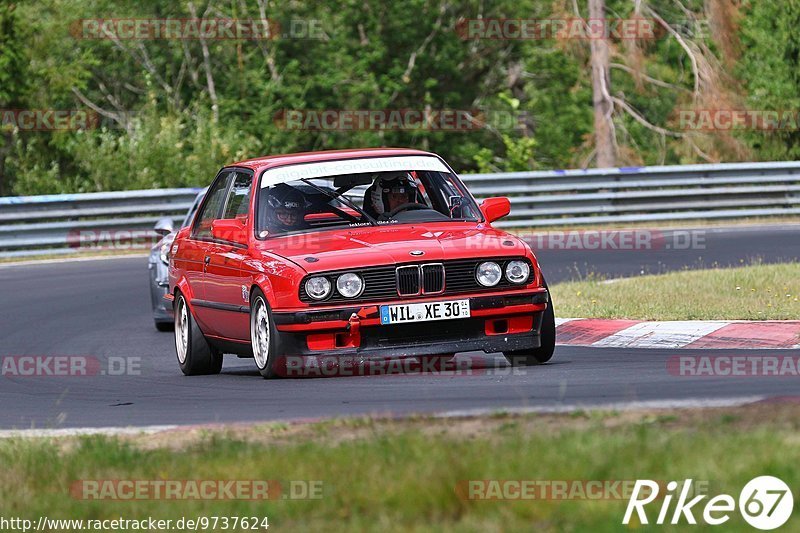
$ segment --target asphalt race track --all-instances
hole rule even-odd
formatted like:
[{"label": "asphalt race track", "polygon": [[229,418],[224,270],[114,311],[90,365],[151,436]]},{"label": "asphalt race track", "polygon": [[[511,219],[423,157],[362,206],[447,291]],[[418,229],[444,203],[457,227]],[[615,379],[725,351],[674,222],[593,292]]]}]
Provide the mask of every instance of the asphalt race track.
[{"label": "asphalt race track", "polygon": [[[796,378],[694,378],[673,376],[666,369],[666,360],[677,352],[666,350],[631,350],[559,347],[551,364],[511,372],[508,368],[485,372],[348,377],[262,380],[250,359],[227,358],[221,376],[183,377],[175,360],[172,334],[156,332],[150,316],[145,257],[0,267],[0,339],[0,356],[89,356],[105,369],[110,359],[136,365],[130,372],[70,377],[0,375],[0,429],[165,425],[266,420],[377,413],[389,414],[574,405],[588,406],[624,402],[667,400],[722,400],[736,397],[797,395]],[[723,230],[706,230],[704,249],[676,249],[609,251],[543,251],[537,254],[551,283],[585,273],[582,268],[611,277],[711,265],[736,265],[758,259],[767,262],[797,260],[800,254],[797,226]]]},{"label": "asphalt race track", "polygon": [[[724,227],[699,229],[657,230],[635,230],[648,238],[640,240],[642,245],[618,249],[582,249],[568,244],[595,244],[598,240],[582,239],[570,241],[569,233],[563,236],[564,245],[554,239],[544,240],[551,245],[549,249],[536,252],[549,283],[584,277],[595,274],[607,277],[624,277],[642,274],[657,274],[675,270],[735,266],[757,262],[772,263],[797,261],[800,256],[800,224]],[[624,239],[614,239],[612,234],[610,241],[612,245],[625,244]]]}]

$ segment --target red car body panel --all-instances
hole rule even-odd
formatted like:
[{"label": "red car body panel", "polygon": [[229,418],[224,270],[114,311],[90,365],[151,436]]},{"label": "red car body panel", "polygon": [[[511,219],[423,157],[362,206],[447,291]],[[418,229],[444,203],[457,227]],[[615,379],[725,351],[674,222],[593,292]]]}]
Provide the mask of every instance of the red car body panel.
[{"label": "red car body panel", "polygon": [[[223,343],[225,350],[247,355],[249,347],[249,295],[256,286],[263,291],[274,315],[287,320],[276,324],[277,331],[300,337],[292,339],[310,350],[330,350],[330,334],[339,335],[334,340],[334,351],[358,350],[359,332],[367,328],[381,328],[377,310],[380,305],[410,302],[408,297],[369,302],[305,303],[299,297],[302,282],[310,274],[413,262],[410,251],[422,251],[424,262],[505,257],[526,258],[531,264],[531,276],[526,284],[501,290],[483,289],[454,296],[440,294],[413,298],[414,303],[455,299],[482,298],[487,301],[494,297],[510,298],[505,305],[474,309],[471,316],[484,324],[477,326],[486,337],[528,332],[538,333],[528,318],[544,312],[547,293],[536,257],[525,243],[516,237],[493,227],[487,222],[449,222],[338,229],[257,239],[255,232],[256,194],[250,194],[249,217],[243,221],[247,244],[201,241],[191,238],[191,226],[180,231],[173,244],[170,265],[170,300],[178,290],[183,293],[198,324],[207,338]],[[282,165],[348,159],[405,155],[439,156],[418,150],[382,148],[315,152],[252,159],[229,165],[225,169],[250,169],[254,174],[252,189],[257,192],[263,171]],[[304,322],[306,312],[337,311],[353,312],[348,320],[343,316]],[[527,302],[515,301],[514,297],[531,297]],[[451,328],[454,321],[446,321],[442,327]],[[499,332],[492,329],[498,324],[504,324]],[[305,261],[311,255],[316,262]]]}]

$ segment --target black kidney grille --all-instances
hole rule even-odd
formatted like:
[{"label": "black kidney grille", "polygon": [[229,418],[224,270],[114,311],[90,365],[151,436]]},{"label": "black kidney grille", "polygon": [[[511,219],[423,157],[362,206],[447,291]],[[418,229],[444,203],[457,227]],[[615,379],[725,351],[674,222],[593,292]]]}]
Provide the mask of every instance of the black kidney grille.
[{"label": "black kidney grille", "polygon": [[420,271],[419,266],[415,265],[413,266],[408,266],[398,267],[396,272],[397,280],[397,294],[403,296],[414,296],[420,294]]},{"label": "black kidney grille", "polygon": [[441,264],[425,264],[421,266],[422,288],[423,294],[437,294],[443,292],[445,287],[445,277],[444,266]]},{"label": "black kidney grille", "polygon": [[[484,292],[521,288],[509,282],[503,277],[496,287],[487,288],[480,285],[475,278],[475,270],[480,262],[494,260],[504,269],[508,261],[519,258],[491,258],[487,259],[469,259],[446,261],[441,263],[372,267],[321,274],[327,276],[334,287],[332,294],[327,300],[321,301],[313,300],[305,293],[304,280],[300,288],[300,300],[311,304],[352,303],[395,300],[399,296],[408,297],[441,294],[446,296],[472,292]],[[335,289],[336,278],[343,272],[358,272],[363,278],[366,286],[360,297],[353,299],[342,297]]]}]

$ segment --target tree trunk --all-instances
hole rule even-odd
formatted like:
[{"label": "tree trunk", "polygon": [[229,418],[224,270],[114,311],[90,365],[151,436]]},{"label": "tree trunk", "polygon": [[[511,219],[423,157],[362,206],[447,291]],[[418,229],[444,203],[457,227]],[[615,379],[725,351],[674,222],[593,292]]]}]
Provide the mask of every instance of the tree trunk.
[{"label": "tree trunk", "polygon": [[[616,167],[615,133],[612,118],[612,103],[610,99],[610,53],[607,39],[605,35],[603,38],[592,38],[590,42],[594,117],[596,164],[597,168]],[[605,0],[588,0],[590,20],[605,20]]]},{"label": "tree trunk", "polygon": [[12,146],[13,137],[12,132],[8,131],[3,134],[2,146],[0,146],[0,196],[6,196],[11,194],[11,188],[10,177],[6,175],[6,169],[5,165],[6,157],[10,154]]}]

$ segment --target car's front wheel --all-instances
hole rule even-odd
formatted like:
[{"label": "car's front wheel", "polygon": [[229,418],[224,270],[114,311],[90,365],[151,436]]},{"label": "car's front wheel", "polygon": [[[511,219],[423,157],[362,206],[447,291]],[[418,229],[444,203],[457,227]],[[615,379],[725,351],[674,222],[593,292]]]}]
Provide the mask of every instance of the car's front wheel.
[{"label": "car's front wheel", "polygon": [[197,375],[219,374],[222,367],[223,355],[209,344],[196,322],[183,295],[178,292],[175,303],[175,341],[177,357],[181,370],[186,376]]},{"label": "car's front wheel", "polygon": [[548,297],[547,307],[544,312],[540,334],[540,347],[528,350],[510,351],[503,353],[512,366],[526,366],[540,364],[548,362],[552,358],[555,349],[556,331],[554,312],[552,303],[552,299]]},{"label": "car's front wheel", "polygon": [[272,320],[270,307],[261,289],[255,289],[251,297],[250,327],[253,356],[257,367],[261,375],[265,378],[272,378],[277,376],[275,361],[277,360],[277,337]]}]

